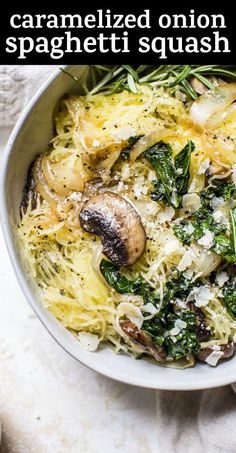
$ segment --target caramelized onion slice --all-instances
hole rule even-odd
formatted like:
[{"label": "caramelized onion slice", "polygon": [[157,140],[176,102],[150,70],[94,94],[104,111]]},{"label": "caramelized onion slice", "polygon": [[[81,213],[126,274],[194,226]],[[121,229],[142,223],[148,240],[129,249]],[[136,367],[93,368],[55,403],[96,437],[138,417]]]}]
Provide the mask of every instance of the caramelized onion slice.
[{"label": "caramelized onion slice", "polygon": [[[212,115],[207,124],[209,128],[214,129],[217,125],[220,129],[221,128],[221,124],[223,121],[226,125],[230,119],[230,117],[232,121],[232,116],[235,116],[236,108],[236,104],[234,103],[227,106],[227,107],[222,110],[219,111]],[[233,122],[234,124],[234,119]]]},{"label": "caramelized onion slice", "polygon": [[79,174],[79,169],[75,169],[73,161],[72,163],[65,159],[58,163],[51,163],[47,156],[42,158],[41,166],[43,174],[50,188],[54,190],[57,194],[61,196],[65,196],[69,195],[73,190],[78,192],[83,191],[84,187],[84,181],[81,175],[81,171]]},{"label": "caramelized onion slice", "polygon": [[41,157],[36,160],[34,168],[34,175],[36,187],[36,190],[42,197],[44,199],[54,208],[56,208],[58,203],[63,201],[63,199],[59,196],[52,190],[50,189],[44,176],[42,172],[41,164],[42,162],[42,157]]},{"label": "caramelized onion slice", "polygon": [[[236,83],[230,83],[215,88],[202,95],[195,101],[193,103],[190,109],[190,116],[193,122],[197,125],[203,128],[206,127],[211,127],[211,120],[213,116],[217,113],[222,111],[236,100]],[[214,126],[215,124],[213,120]]]}]

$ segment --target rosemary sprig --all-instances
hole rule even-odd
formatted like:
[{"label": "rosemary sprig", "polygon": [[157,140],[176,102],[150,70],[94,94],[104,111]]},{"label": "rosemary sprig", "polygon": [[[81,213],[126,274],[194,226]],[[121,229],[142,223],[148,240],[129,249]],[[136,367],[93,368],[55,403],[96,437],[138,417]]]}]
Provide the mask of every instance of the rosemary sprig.
[{"label": "rosemary sprig", "polygon": [[[220,77],[229,81],[236,80],[236,65],[218,66],[220,65],[204,65],[200,66],[194,65],[158,65],[160,66],[146,65],[133,66],[129,65],[113,66],[92,65],[90,68],[90,86],[84,87],[85,93],[96,94],[100,93],[107,94],[111,94],[127,90],[137,94],[139,85],[149,85],[150,87],[161,86],[168,88],[173,95],[177,90],[186,95],[187,99],[196,99],[199,95],[192,85],[191,80],[195,77],[204,85],[210,89],[215,88],[210,77]],[[77,84],[79,80],[65,69],[61,70],[72,78]]]}]

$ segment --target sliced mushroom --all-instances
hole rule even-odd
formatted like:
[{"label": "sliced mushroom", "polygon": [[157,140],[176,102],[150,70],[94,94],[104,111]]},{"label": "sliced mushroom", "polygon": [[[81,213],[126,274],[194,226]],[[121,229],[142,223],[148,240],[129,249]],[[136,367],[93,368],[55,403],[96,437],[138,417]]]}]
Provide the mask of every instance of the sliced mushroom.
[{"label": "sliced mushroom", "polygon": [[129,337],[131,341],[138,345],[145,353],[151,356],[158,362],[164,362],[166,358],[166,354],[164,349],[154,344],[150,335],[145,332],[137,327],[135,324],[130,321],[124,321],[120,323],[121,327],[125,334]]},{"label": "sliced mushroom", "polygon": [[98,235],[101,237],[103,248],[103,254],[107,256],[113,263],[119,266],[129,266],[135,263],[144,253],[146,242],[146,234],[139,215],[131,204],[123,198],[112,192],[103,192],[91,198],[83,207],[80,213],[80,223],[83,230],[90,233]]},{"label": "sliced mushroom", "polygon": [[196,315],[196,325],[197,323],[196,329],[196,333],[197,337],[200,342],[206,342],[210,340],[211,334],[211,330],[209,326],[205,323],[205,315],[203,311],[200,307],[198,307],[192,302],[188,303],[190,310],[194,311]]},{"label": "sliced mushroom", "polygon": [[[191,84],[197,93],[201,95],[207,93],[209,90],[209,88],[204,84],[196,77],[193,77],[191,80]],[[216,87],[225,83],[222,79],[214,77],[207,77],[210,83]]]},{"label": "sliced mushroom", "polygon": [[85,184],[85,188],[83,194],[84,197],[86,201],[92,197],[93,196],[95,196],[98,191],[102,191],[104,187],[104,185],[102,179],[99,177],[92,179]]},{"label": "sliced mushroom", "polygon": [[224,353],[219,358],[220,360],[223,359],[229,358],[234,354],[235,350],[235,346],[234,342],[230,342],[227,344],[223,344],[219,346],[219,349],[215,349],[215,350],[213,348],[207,347],[203,349],[197,354],[197,358],[201,361],[206,362],[208,357],[215,351],[219,351],[219,352]]},{"label": "sliced mushroom", "polygon": [[197,337],[200,342],[206,342],[210,340],[211,334],[211,329],[206,325],[204,321],[199,321],[197,326],[196,329],[196,333]]},{"label": "sliced mushroom", "polygon": [[221,175],[227,172],[230,168],[230,166],[228,165],[221,165],[220,163],[212,161],[206,173],[207,176],[210,176]]},{"label": "sliced mushroom", "polygon": [[194,89],[197,93],[201,95],[206,93],[209,89],[201,81],[195,77],[194,76],[191,80],[191,84]]},{"label": "sliced mushroom", "polygon": [[21,204],[21,209],[25,212],[28,206],[29,202],[31,202],[31,205],[32,209],[36,208],[37,202],[37,198],[36,185],[33,172],[35,161],[30,165],[27,175],[26,183],[23,192],[23,196]]}]

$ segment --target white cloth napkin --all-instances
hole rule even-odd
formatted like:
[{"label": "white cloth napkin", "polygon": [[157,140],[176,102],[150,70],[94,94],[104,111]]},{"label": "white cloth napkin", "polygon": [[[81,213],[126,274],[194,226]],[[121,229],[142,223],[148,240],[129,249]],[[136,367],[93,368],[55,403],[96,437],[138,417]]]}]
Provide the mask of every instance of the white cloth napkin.
[{"label": "white cloth napkin", "polygon": [[43,83],[56,67],[52,66],[26,66],[20,65],[18,66],[0,66],[0,127],[6,126],[7,127],[14,125],[21,111],[27,104],[41,84]]},{"label": "white cloth napkin", "polygon": [[201,391],[185,392],[156,391],[157,411],[157,434],[159,449],[160,453],[236,453],[236,434],[235,430],[236,418],[236,396],[231,386],[227,386],[221,388]]},{"label": "white cloth napkin", "polygon": [[[229,386],[211,390],[188,392],[178,392],[156,391],[157,421],[157,444],[153,446],[152,453],[236,453],[236,396],[234,392],[236,384]],[[0,127],[4,126],[9,127],[14,125],[21,111],[37,89],[55,68],[48,66],[0,66]]]}]

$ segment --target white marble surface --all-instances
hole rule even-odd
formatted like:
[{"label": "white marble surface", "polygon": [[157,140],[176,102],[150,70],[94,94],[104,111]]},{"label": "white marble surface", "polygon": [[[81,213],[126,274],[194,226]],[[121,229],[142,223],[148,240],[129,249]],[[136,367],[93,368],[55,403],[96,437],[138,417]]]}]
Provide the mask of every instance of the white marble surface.
[{"label": "white marble surface", "polygon": [[[0,418],[2,425],[2,440],[1,453],[116,453],[158,453],[156,427],[156,395],[154,391],[141,389],[118,383],[95,373],[68,356],[51,338],[29,307],[19,287],[10,264],[3,238],[0,233],[0,287],[1,301],[0,330]],[[1,128],[0,133],[0,152],[9,134],[9,128]]]}]

